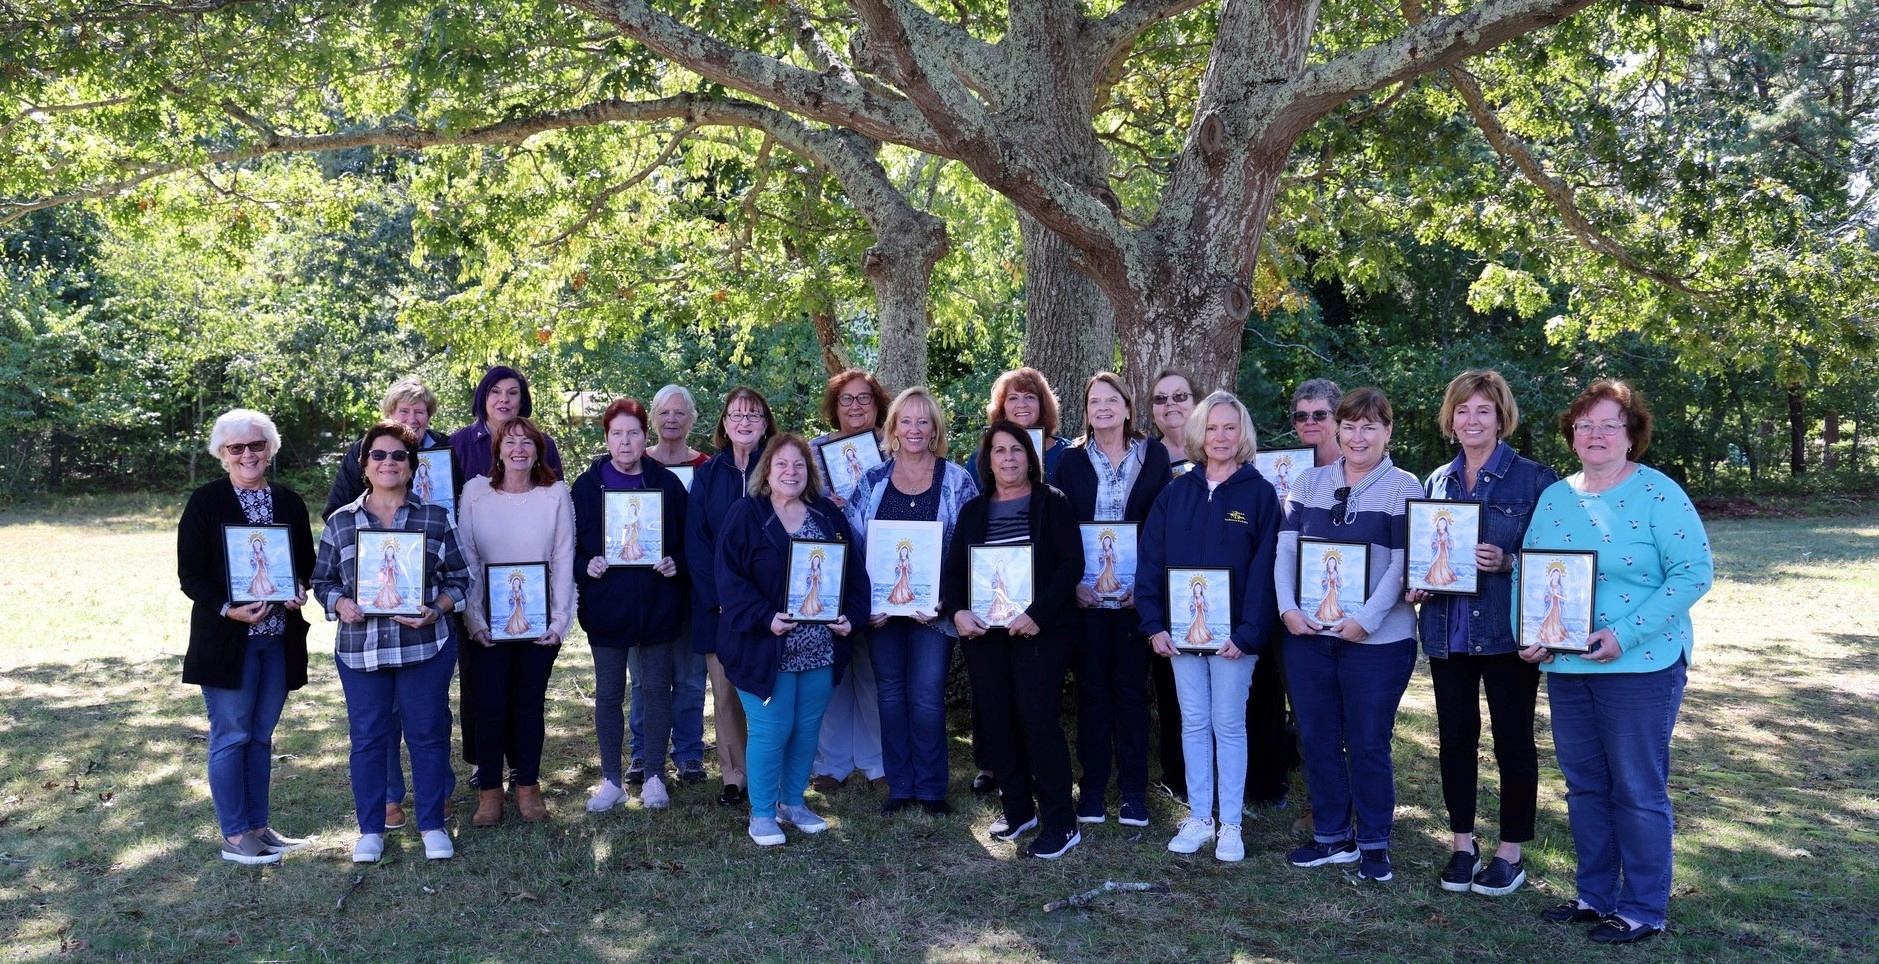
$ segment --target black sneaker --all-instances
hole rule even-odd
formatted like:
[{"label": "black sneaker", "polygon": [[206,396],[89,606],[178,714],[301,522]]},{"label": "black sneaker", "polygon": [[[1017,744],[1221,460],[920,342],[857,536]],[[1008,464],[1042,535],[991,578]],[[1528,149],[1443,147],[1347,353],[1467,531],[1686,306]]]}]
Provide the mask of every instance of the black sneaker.
[{"label": "black sneaker", "polygon": [[932,816],[951,816],[954,811],[949,802],[943,799],[922,799],[918,803],[925,813]]},{"label": "black sneaker", "polygon": [[1351,839],[1334,843],[1312,843],[1293,850],[1288,857],[1289,862],[1296,867],[1314,867],[1330,864],[1343,864],[1357,862],[1360,858],[1356,845]]},{"label": "black sneaker", "polygon": [[1443,890],[1453,892],[1466,892],[1470,890],[1477,875],[1483,870],[1478,854],[1472,851],[1466,852],[1452,852],[1448,862],[1440,877],[1440,885]]},{"label": "black sneaker", "polygon": [[1144,827],[1149,824],[1149,813],[1145,799],[1142,795],[1132,795],[1124,795],[1121,802],[1118,819],[1118,823],[1127,826]]},{"label": "black sneaker", "polygon": [[1030,844],[1027,852],[1033,857],[1046,860],[1057,859],[1081,842],[1080,833],[1073,828],[1069,831],[1053,830],[1041,832]]},{"label": "black sneaker", "polygon": [[1006,841],[1011,841],[1039,825],[1035,814],[1014,824],[1011,817],[1002,815],[995,819],[989,829],[989,835],[995,839]]},{"label": "black sneaker", "polygon": [[1358,873],[1359,878],[1381,882],[1390,881],[1394,877],[1387,846],[1383,848],[1367,848],[1362,850]]},{"label": "black sneaker", "polygon": [[707,772],[702,762],[698,760],[689,760],[678,763],[677,770],[679,779],[686,784],[696,784],[705,782],[708,778]]},{"label": "black sneaker", "polygon": [[1606,916],[1588,932],[1588,937],[1592,942],[1604,944],[1627,944],[1640,942],[1651,939],[1662,932],[1662,928],[1641,924],[1634,927],[1616,914]]},{"label": "black sneaker", "polygon": [[1475,893],[1487,896],[1504,896],[1518,889],[1525,882],[1524,859],[1511,863],[1502,858],[1496,857],[1472,879],[1471,890]]},{"label": "black sneaker", "polygon": [[881,805],[880,813],[885,816],[894,814],[913,806],[915,802],[912,798],[898,797],[890,797]]},{"label": "black sneaker", "polygon": [[727,784],[723,788],[718,801],[720,806],[729,808],[738,806],[746,802],[747,798],[744,788],[738,785]]},{"label": "black sneaker", "polygon": [[998,785],[994,776],[988,773],[981,772],[975,776],[971,787],[974,794],[979,795],[987,795],[997,791]]},{"label": "black sneaker", "polygon": [[1604,916],[1595,910],[1579,906],[1578,901],[1567,901],[1545,911],[1540,915],[1543,920],[1551,923],[1566,924],[1588,923],[1600,920]]},{"label": "black sneaker", "polygon": [[1088,792],[1079,797],[1076,809],[1076,819],[1078,823],[1100,824],[1106,821],[1106,812],[1104,796],[1101,792]]},{"label": "black sneaker", "polygon": [[624,774],[624,780],[626,784],[636,786],[641,785],[645,782],[646,768],[645,760],[641,758],[633,758]]}]

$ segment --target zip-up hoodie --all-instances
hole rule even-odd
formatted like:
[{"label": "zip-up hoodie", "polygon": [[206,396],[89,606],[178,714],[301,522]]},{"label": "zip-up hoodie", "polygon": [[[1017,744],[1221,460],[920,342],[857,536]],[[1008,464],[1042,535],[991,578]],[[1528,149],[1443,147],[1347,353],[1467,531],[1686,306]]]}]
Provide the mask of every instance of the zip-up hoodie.
[{"label": "zip-up hoodie", "polygon": [[1144,636],[1168,631],[1169,593],[1166,570],[1188,568],[1223,568],[1231,570],[1231,640],[1243,653],[1258,653],[1265,645],[1277,613],[1274,593],[1273,570],[1281,515],[1274,487],[1248,462],[1211,491],[1200,467],[1171,481],[1158,496],[1144,525],[1138,560],[1135,600]]},{"label": "zip-up hoodie", "polygon": [[[730,682],[738,689],[766,701],[772,695],[782,656],[783,638],[770,631],[772,617],[786,609],[787,574],[791,541],[768,496],[746,496],[733,505],[723,519],[714,564],[715,594],[722,604],[721,630],[716,651]],[[867,623],[871,600],[864,560],[844,516],[823,499],[810,499],[804,505],[823,534],[822,539],[847,544],[839,616],[845,616],[856,632]],[[839,685],[851,656],[851,636],[832,635],[834,647],[833,682]]]}]

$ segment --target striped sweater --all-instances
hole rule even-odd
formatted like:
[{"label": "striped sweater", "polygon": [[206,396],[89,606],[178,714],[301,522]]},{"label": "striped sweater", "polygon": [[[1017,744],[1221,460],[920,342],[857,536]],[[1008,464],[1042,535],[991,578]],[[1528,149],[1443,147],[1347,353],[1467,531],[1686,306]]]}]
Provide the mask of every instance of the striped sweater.
[{"label": "striped sweater", "polygon": [[1387,456],[1351,490],[1344,514],[1334,518],[1335,490],[1344,485],[1344,459],[1303,472],[1296,478],[1284,507],[1285,515],[1279,536],[1274,577],[1280,613],[1298,608],[1298,554],[1300,537],[1346,542],[1360,542],[1369,544],[1368,593],[1366,603],[1353,617],[1368,633],[1365,643],[1391,643],[1415,637],[1415,609],[1404,600],[1405,538],[1404,518],[1406,499],[1424,497],[1421,485],[1413,475],[1397,468]]}]

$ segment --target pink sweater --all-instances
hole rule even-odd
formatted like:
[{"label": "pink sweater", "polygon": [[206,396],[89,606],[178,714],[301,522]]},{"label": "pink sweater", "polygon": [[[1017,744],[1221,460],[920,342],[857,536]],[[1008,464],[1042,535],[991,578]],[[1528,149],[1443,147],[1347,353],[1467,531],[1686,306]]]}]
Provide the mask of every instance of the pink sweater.
[{"label": "pink sweater", "polygon": [[459,499],[459,543],[472,575],[466,621],[471,636],[489,628],[485,565],[546,561],[549,565],[549,630],[565,641],[572,627],[576,603],[574,583],[574,518],[569,490],[561,481],[520,494],[493,490],[487,477],[479,476],[467,482]]}]

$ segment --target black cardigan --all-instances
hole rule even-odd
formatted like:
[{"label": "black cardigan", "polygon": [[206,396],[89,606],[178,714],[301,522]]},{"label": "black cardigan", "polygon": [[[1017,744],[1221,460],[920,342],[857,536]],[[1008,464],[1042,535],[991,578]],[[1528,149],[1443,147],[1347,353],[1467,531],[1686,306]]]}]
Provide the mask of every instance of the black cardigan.
[{"label": "black cardigan", "polygon": [[[1145,521],[1156,498],[1171,479],[1170,459],[1165,446],[1152,439],[1146,440],[1142,466],[1125,500],[1123,521],[1140,522]],[[1065,453],[1058,466],[1055,483],[1069,499],[1077,518],[1083,521],[1094,521],[1094,506],[1098,485],[1096,474],[1088,452],[1089,441],[1085,440]]]},{"label": "black cardigan", "polygon": [[[178,575],[183,593],[193,601],[190,635],[183,665],[183,683],[232,689],[241,687],[250,626],[220,614],[229,601],[227,566],[223,544],[223,526],[249,524],[231,482],[225,478],[203,485],[190,495],[178,527]],[[304,499],[287,487],[271,483],[274,523],[287,526],[298,588],[307,585],[316,559],[308,512]],[[304,686],[307,681],[309,625],[300,611],[287,611],[286,615],[286,681],[289,691]]]},{"label": "black cardigan", "polygon": [[[1048,485],[1033,485],[1029,510],[1030,541],[1033,549],[1035,599],[1025,612],[1045,633],[1078,632],[1080,619],[1074,589],[1083,576],[1084,564],[1080,529],[1070,503],[1061,491]],[[984,543],[988,528],[988,508],[993,494],[984,491],[961,508],[942,574],[940,616],[947,621],[967,605],[969,546]]]}]

